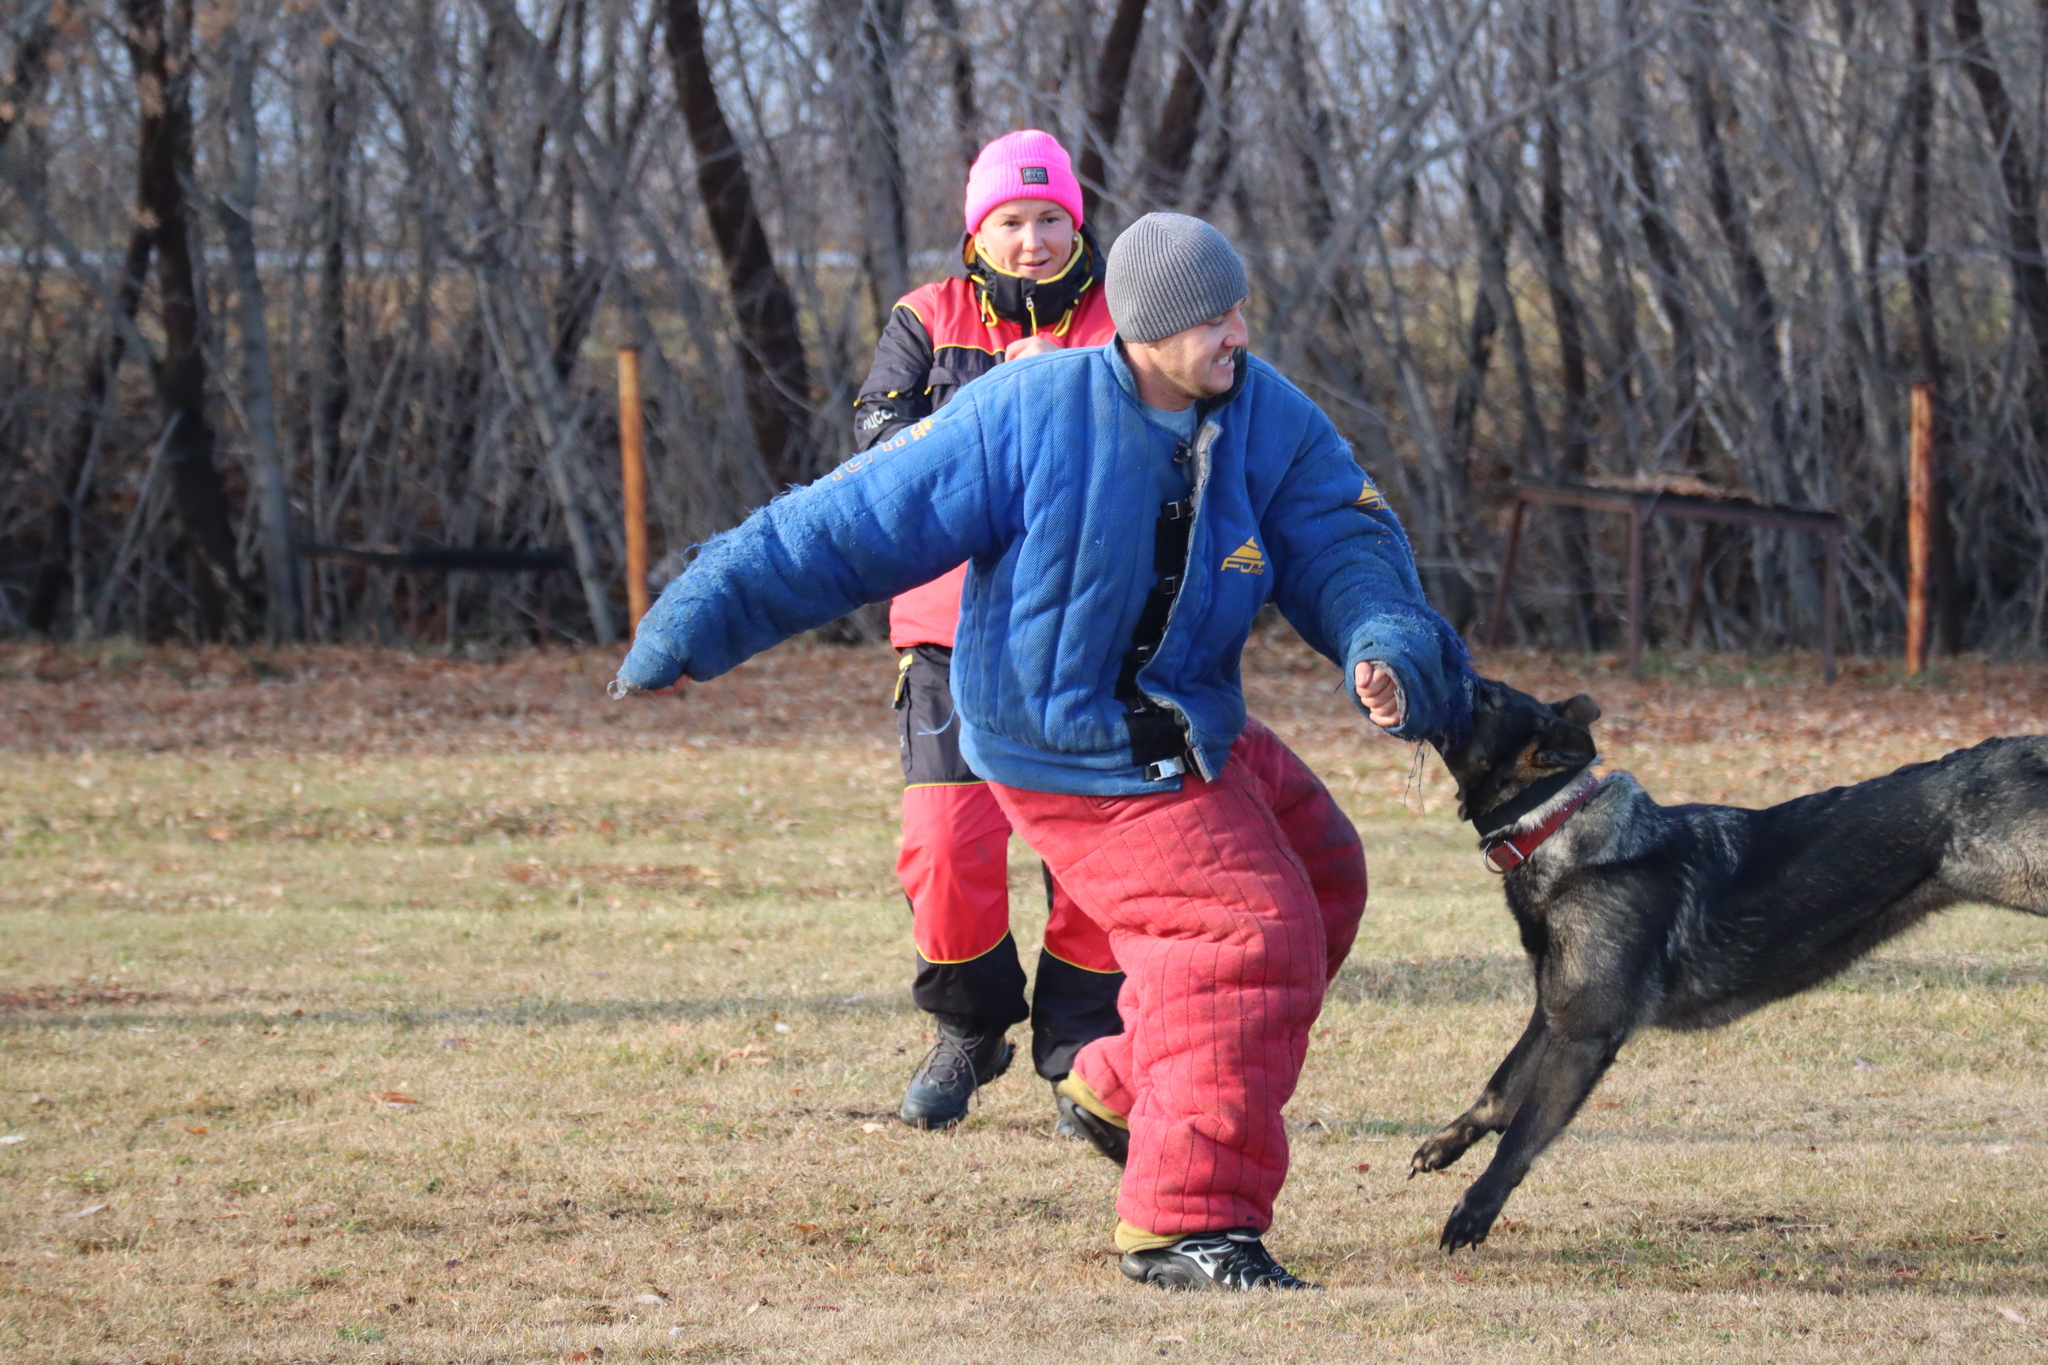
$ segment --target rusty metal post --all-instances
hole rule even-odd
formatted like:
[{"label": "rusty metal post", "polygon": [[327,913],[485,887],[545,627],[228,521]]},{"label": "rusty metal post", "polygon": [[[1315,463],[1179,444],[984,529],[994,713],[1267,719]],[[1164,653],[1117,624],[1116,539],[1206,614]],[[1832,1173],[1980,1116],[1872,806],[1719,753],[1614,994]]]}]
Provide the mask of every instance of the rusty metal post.
[{"label": "rusty metal post", "polygon": [[1523,526],[1528,503],[1518,492],[1514,501],[1505,554],[1487,624],[1485,642],[1490,647],[1499,647],[1504,632],[1510,587],[1515,568]]},{"label": "rusty metal post", "polygon": [[1645,508],[1637,502],[1629,510],[1627,602],[1628,632],[1627,646],[1629,674],[1632,679],[1640,679],[1645,638],[1644,605],[1645,592],[1644,539]]},{"label": "rusty metal post", "polygon": [[1831,686],[1836,681],[1836,639],[1839,596],[1839,570],[1841,534],[1838,528],[1824,534],[1824,567],[1822,621],[1822,644],[1824,683]]},{"label": "rusty metal post", "polygon": [[1906,670],[1909,677],[1925,671],[1927,661],[1934,490],[1933,444],[1933,385],[1917,381],[1911,391],[1908,484],[1908,582],[1906,604]]},{"label": "rusty metal post", "polygon": [[618,353],[618,381],[629,628],[636,628],[649,606],[647,512],[643,409],[637,348],[623,346]]}]

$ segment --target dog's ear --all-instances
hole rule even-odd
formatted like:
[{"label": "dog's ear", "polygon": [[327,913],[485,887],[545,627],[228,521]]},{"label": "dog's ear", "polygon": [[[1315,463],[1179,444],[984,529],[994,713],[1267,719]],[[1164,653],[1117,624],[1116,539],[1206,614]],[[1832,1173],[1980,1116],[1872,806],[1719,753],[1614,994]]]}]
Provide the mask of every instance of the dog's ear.
[{"label": "dog's ear", "polygon": [[1583,728],[1589,728],[1602,714],[1597,702],[1588,694],[1580,693],[1562,702],[1555,703],[1552,708],[1560,717]]}]

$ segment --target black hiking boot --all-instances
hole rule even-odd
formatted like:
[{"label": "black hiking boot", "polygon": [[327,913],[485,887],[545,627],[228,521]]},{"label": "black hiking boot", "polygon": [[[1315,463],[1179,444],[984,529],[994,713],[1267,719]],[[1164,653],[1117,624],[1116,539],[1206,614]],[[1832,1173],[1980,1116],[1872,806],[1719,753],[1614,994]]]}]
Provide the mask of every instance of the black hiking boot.
[{"label": "black hiking boot", "polygon": [[1129,1144],[1128,1127],[1118,1125],[1094,1113],[1061,1087],[1063,1083],[1055,1083],[1056,1104],[1060,1115],[1060,1124],[1054,1132],[1084,1138],[1100,1153],[1121,1167],[1127,1165]]},{"label": "black hiking boot", "polygon": [[938,1130],[952,1126],[967,1114],[971,1097],[978,1087],[992,1082],[1008,1069],[1016,1050],[1000,1033],[960,1036],[941,1026],[937,1043],[918,1066],[905,1093],[899,1114],[903,1121],[915,1127]]},{"label": "black hiking boot", "polygon": [[1053,1136],[1064,1139],[1087,1140],[1085,1135],[1068,1116],[1067,1105],[1058,1094],[1059,1080],[1051,1081],[1054,1093],[1057,1118],[1053,1130]]},{"label": "black hiking boot", "polygon": [[1120,1262],[1123,1274],[1136,1281],[1173,1289],[1242,1291],[1256,1288],[1313,1289],[1322,1287],[1297,1278],[1277,1263],[1265,1249],[1258,1234],[1246,1228],[1188,1235],[1166,1247],[1126,1253]]}]

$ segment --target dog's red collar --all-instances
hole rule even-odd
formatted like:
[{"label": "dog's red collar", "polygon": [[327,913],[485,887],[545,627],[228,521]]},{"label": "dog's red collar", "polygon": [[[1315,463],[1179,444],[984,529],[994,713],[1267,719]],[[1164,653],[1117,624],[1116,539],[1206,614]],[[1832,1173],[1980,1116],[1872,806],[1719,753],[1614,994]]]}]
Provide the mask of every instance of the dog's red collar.
[{"label": "dog's red collar", "polygon": [[1486,861],[1495,871],[1503,874],[1520,866],[1586,803],[1598,788],[1600,782],[1588,772],[1573,788],[1570,795],[1537,826],[1514,836],[1487,840],[1482,843],[1482,854]]}]

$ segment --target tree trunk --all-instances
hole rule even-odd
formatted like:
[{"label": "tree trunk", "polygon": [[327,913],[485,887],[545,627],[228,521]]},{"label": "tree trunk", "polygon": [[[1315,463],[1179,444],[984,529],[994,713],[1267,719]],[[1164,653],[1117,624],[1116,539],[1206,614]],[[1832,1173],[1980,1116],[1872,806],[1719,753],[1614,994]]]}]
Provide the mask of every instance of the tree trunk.
[{"label": "tree trunk", "polygon": [[[32,586],[25,622],[31,632],[50,634],[67,585],[79,591],[72,569],[76,537],[82,532],[78,522],[90,505],[94,458],[106,412],[108,391],[125,357],[130,327],[137,312],[155,244],[155,230],[143,223],[131,230],[115,301],[117,316],[110,318],[107,339],[87,368],[82,394],[63,458],[60,498],[51,509],[44,558]],[[83,621],[85,603],[74,598],[74,620]]]},{"label": "tree trunk", "polygon": [[[1651,266],[1653,292],[1672,340],[1670,372],[1670,413],[1672,424],[1659,446],[1675,451],[1680,469],[1696,469],[1700,462],[1699,435],[1701,425],[1696,411],[1698,358],[1694,322],[1685,296],[1675,232],[1665,215],[1650,137],[1646,100],[1639,71],[1631,64],[1622,71],[1628,175],[1638,209],[1638,225]],[[1625,45],[1635,42],[1634,21],[1636,0],[1618,0],[1620,40]]]},{"label": "tree trunk", "polygon": [[241,407],[250,443],[248,462],[250,483],[259,512],[265,574],[266,630],[273,642],[302,639],[301,601],[287,480],[277,433],[265,300],[254,233],[253,212],[259,184],[259,135],[253,95],[254,53],[250,39],[231,31],[227,36],[230,59],[228,113],[235,185],[233,201],[224,197],[215,202],[235,281],[241,338]]},{"label": "tree trunk", "polygon": [[[1563,169],[1562,131],[1556,101],[1546,102],[1540,121],[1538,158],[1541,181],[1538,219],[1545,259],[1547,288],[1556,325],[1565,410],[1563,449],[1558,471],[1568,479],[1581,481],[1590,471],[1590,443],[1588,433],[1588,382],[1584,331],[1579,304],[1570,282]],[[1556,87],[1561,75],[1555,9],[1544,17],[1545,84]]]},{"label": "tree trunk", "polygon": [[2006,86],[1988,44],[1978,0],[1951,0],[1952,18],[1959,42],[1964,70],[1977,93],[2003,185],[2011,268],[2017,302],[2035,337],[2041,384],[2048,387],[2048,266],[2044,261],[2032,166]]},{"label": "tree trunk", "polygon": [[[167,26],[164,0],[127,0],[130,48],[142,111],[140,165],[143,210],[157,231],[157,279],[166,351],[157,387],[172,424],[165,454],[191,568],[191,585],[199,608],[198,635],[211,641],[242,630],[246,591],[236,567],[236,544],[224,486],[214,460],[215,435],[205,406],[208,380],[184,194],[194,172],[190,96],[192,0],[175,0],[171,23]],[[179,51],[174,64],[170,52],[174,41]]]},{"label": "tree trunk", "polygon": [[909,254],[904,169],[893,75],[902,50],[905,0],[850,0],[853,68],[850,79],[854,101],[853,171],[865,222],[861,252],[876,318],[884,321],[896,301],[909,291]]},{"label": "tree trunk", "polygon": [[1932,139],[1935,105],[1929,7],[1933,0],[1914,0],[1912,11],[1912,74],[1907,95],[1909,127],[1908,215],[1901,248],[1905,260],[1919,361],[1919,379],[1941,385],[1944,368],[1937,327],[1935,298],[1928,251],[1933,190]]},{"label": "tree trunk", "polygon": [[1465,363],[1454,388],[1446,459],[1470,481],[1472,452],[1478,410],[1490,364],[1500,320],[1497,298],[1505,293],[1508,243],[1513,223],[1512,213],[1491,211],[1485,201],[1477,166],[1469,161],[1465,177],[1466,201],[1477,247],[1479,275],[1465,346]]},{"label": "tree trunk", "polygon": [[773,484],[781,487],[805,482],[819,471],[818,456],[809,428],[810,377],[793,296],[775,264],[755,202],[741,151],[726,119],[711,75],[698,0],[666,0],[666,46],[695,159],[699,192],[724,267],[741,336],[741,361],[749,414],[759,450]]},{"label": "tree trunk", "polygon": [[1139,172],[1142,195],[1147,207],[1170,207],[1178,203],[1199,133],[1216,52],[1216,23],[1224,0],[1190,0],[1183,23],[1175,72],[1159,116],[1159,122],[1147,144]]},{"label": "tree trunk", "polygon": [[[349,165],[352,147],[351,111],[337,43],[320,54],[316,116],[316,211],[320,264],[313,341],[311,423],[316,534],[322,540],[333,539],[340,509],[323,501],[340,471],[343,422],[351,402],[346,310]],[[337,12],[346,13],[346,0],[337,0]]]},{"label": "tree trunk", "polygon": [[[115,324],[103,349],[87,367],[83,396],[59,467],[60,477],[46,527],[43,557],[30,587],[25,623],[30,631],[44,635],[52,631],[65,586],[72,581],[74,517],[83,513],[87,492],[88,462],[94,449],[107,388],[126,348],[126,330]],[[38,16],[16,49],[13,69],[0,96],[0,152],[39,94],[58,35],[45,14]],[[119,296],[131,320],[148,267],[153,234],[140,225],[131,234]]]},{"label": "tree trunk", "polygon": [[[560,378],[567,381],[601,302],[608,263],[599,257],[583,253],[579,241],[575,159],[578,155],[572,129],[556,126],[549,128],[556,148],[556,232],[557,284],[552,304],[551,362]],[[584,102],[584,54],[587,43],[585,0],[574,0],[567,13],[568,98],[571,106],[580,109]],[[602,206],[588,205],[588,211],[600,211]]]},{"label": "tree trunk", "polygon": [[[1586,348],[1580,307],[1570,280],[1563,165],[1562,131],[1557,100],[1546,101],[1539,123],[1538,157],[1540,181],[1538,216],[1547,288],[1557,332],[1564,409],[1562,449],[1557,471],[1568,481],[1581,482],[1591,473]],[[1566,572],[1572,588],[1578,632],[1589,648],[1600,649],[1603,631],[1589,547],[1590,536],[1583,510],[1563,507],[1559,511]],[[1554,7],[1545,13],[1543,40],[1544,84],[1555,89],[1562,75],[1557,15]]]},{"label": "tree trunk", "polygon": [[981,146],[979,131],[980,119],[976,93],[973,51],[966,39],[958,6],[955,0],[932,0],[933,15],[947,38],[949,53],[948,73],[951,89],[953,115],[963,166],[971,168]]},{"label": "tree trunk", "polygon": [[600,561],[597,544],[585,516],[572,452],[582,444],[582,413],[546,359],[546,332],[537,310],[530,312],[517,279],[501,258],[494,256],[481,272],[487,298],[496,305],[496,334],[500,364],[508,390],[526,399],[544,455],[543,470],[563,520],[596,642],[607,646],[617,638],[608,602],[611,578]]},{"label": "tree trunk", "polygon": [[1077,171],[1083,190],[1085,219],[1095,221],[1099,204],[1109,187],[1106,159],[1118,139],[1132,67],[1142,34],[1148,0],[1118,0],[1098,61],[1093,91],[1087,108],[1085,140]]},{"label": "tree trunk", "polygon": [[[1393,0],[1388,19],[1394,56],[1394,84],[1400,95],[1400,106],[1394,121],[1398,122],[1412,107],[1416,82],[1415,44],[1411,26],[1408,0]],[[1414,246],[1420,198],[1419,180],[1412,172],[1402,177],[1394,226],[1394,243],[1405,249]]]},{"label": "tree trunk", "polygon": [[1777,334],[1779,311],[1749,225],[1747,209],[1737,191],[1722,134],[1723,113],[1714,80],[1720,52],[1709,15],[1695,12],[1689,21],[1691,50],[1684,71],[1705,173],[1708,204],[1729,259],[1736,293],[1738,350],[1752,393],[1756,420],[1762,424],[1769,450],[1765,494],[1780,501],[1793,496],[1783,384],[1782,360]]},{"label": "tree trunk", "polygon": [[1195,216],[1207,217],[1220,196],[1233,168],[1236,149],[1236,136],[1233,94],[1238,55],[1256,0],[1236,0],[1220,43],[1213,74],[1216,114],[1212,138],[1212,151],[1200,176],[1192,207]]},{"label": "tree trunk", "polygon": [[1859,247],[1864,288],[1864,307],[1871,330],[1870,346],[1878,367],[1887,377],[1896,371],[1885,307],[1886,284],[1879,266],[1886,221],[1893,197],[1892,189],[1902,132],[1910,121],[1913,98],[1911,80],[1901,113],[1887,133],[1879,174],[1861,219]]}]

